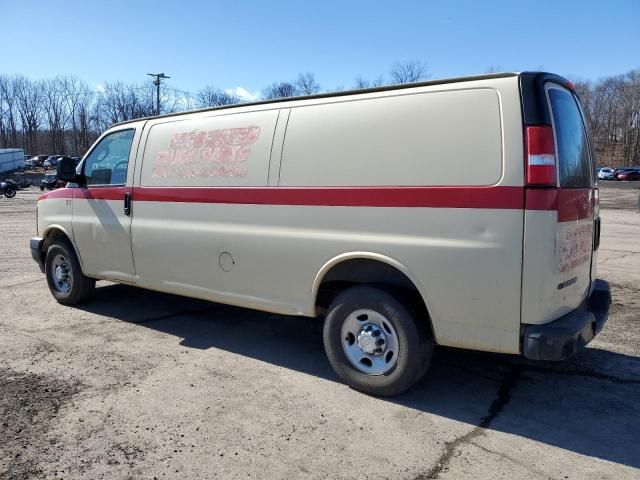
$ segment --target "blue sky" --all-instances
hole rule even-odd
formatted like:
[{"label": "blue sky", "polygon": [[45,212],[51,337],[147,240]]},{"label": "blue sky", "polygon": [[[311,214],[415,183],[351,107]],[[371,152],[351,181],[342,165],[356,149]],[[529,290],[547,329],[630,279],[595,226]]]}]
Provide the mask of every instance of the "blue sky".
[{"label": "blue sky", "polygon": [[143,82],[148,72],[164,72],[171,77],[169,85],[192,92],[205,85],[257,92],[275,80],[292,80],[299,72],[312,71],[323,88],[350,87],[358,75],[370,79],[388,72],[393,62],[416,59],[427,63],[432,78],[483,73],[492,65],[503,70],[543,69],[590,80],[640,67],[640,0],[524,1],[373,1],[215,1],[63,1],[0,0],[0,37],[4,42],[0,65],[0,73],[23,74],[35,79],[73,73],[95,88],[104,81]]}]

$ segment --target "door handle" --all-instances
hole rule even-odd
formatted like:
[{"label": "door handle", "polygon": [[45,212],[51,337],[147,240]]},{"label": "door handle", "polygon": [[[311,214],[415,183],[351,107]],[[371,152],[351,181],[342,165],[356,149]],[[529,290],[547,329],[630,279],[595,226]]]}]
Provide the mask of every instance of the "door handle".
[{"label": "door handle", "polygon": [[131,194],[130,192],[126,192],[124,196],[124,214],[128,216],[131,214]]}]

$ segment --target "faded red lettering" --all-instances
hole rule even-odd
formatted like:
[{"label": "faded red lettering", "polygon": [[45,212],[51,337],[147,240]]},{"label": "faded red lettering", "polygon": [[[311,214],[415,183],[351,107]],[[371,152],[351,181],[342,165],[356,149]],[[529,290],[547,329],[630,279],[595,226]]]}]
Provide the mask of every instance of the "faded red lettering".
[{"label": "faded red lettering", "polygon": [[259,136],[260,128],[256,126],[242,128],[236,128],[173,134],[169,140],[167,150],[159,151],[156,155],[152,174],[152,178],[192,178],[243,177],[247,175],[247,168],[245,163],[251,151],[250,145],[256,142]]}]

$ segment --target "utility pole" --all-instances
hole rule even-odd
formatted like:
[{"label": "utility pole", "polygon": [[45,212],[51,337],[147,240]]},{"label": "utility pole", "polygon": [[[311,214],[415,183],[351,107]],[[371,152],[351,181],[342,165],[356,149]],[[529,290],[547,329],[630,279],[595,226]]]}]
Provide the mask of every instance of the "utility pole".
[{"label": "utility pole", "polygon": [[156,87],[156,115],[160,115],[160,87],[162,79],[168,79],[172,77],[167,76],[163,73],[155,74],[151,73],[146,74],[155,78],[153,83]]}]

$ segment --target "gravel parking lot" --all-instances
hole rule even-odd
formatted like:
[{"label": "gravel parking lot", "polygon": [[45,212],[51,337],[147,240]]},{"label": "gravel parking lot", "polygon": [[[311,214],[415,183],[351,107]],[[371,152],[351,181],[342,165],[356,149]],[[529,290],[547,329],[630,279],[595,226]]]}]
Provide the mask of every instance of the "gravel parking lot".
[{"label": "gravel parking lot", "polygon": [[0,198],[0,478],[144,479],[179,478],[453,479],[516,478],[529,479],[640,478],[640,209],[638,183],[605,183],[601,186],[603,233],[599,257],[599,275],[610,282],[614,300],[608,325],[586,350],[565,363],[529,363],[517,357],[438,349],[429,373],[408,394],[389,400],[365,396],[338,382],[323,353],[320,321],[278,316],[100,282],[93,301],[77,309],[56,304],[29,252],[28,241],[35,232],[35,203],[40,190],[20,191],[15,199]]}]

